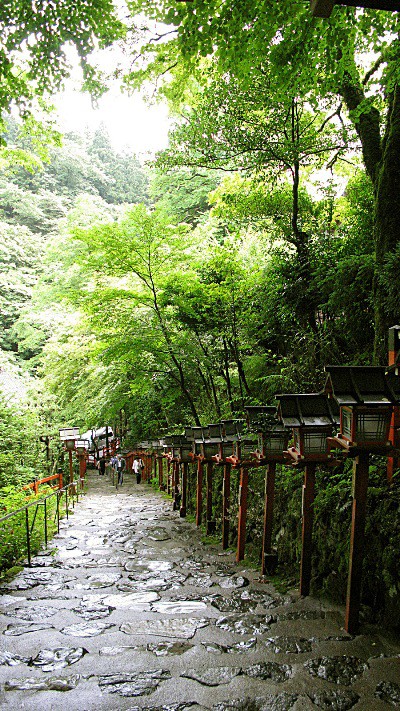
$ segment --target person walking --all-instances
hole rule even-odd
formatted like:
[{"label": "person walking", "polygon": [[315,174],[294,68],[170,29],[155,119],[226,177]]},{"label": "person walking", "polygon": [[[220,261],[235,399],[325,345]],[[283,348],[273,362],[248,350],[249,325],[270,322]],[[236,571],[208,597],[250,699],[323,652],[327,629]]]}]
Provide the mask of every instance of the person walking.
[{"label": "person walking", "polygon": [[98,467],[99,471],[99,475],[105,475],[106,465],[106,460],[103,456],[99,461]]},{"label": "person walking", "polygon": [[117,456],[117,466],[118,480],[118,484],[122,486],[123,482],[123,473],[126,467],[126,462],[124,458],[119,454]]},{"label": "person walking", "polygon": [[132,467],[133,471],[136,476],[136,480],[137,484],[141,484],[141,477],[142,469],[140,463],[141,460],[137,457],[135,457],[133,463]]}]

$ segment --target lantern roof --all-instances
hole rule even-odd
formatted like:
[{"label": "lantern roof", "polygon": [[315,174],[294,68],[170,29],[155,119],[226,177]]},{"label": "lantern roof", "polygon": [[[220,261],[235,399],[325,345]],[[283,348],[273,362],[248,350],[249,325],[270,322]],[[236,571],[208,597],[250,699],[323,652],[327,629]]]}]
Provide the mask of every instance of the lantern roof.
[{"label": "lantern roof", "polygon": [[193,438],[195,442],[200,442],[204,441],[203,434],[203,428],[200,426],[194,426],[196,427],[192,427]]},{"label": "lantern roof", "polygon": [[277,409],[276,404],[272,406],[245,406],[248,427],[251,432],[261,432],[273,429],[277,424]]},{"label": "lantern roof", "polygon": [[207,427],[203,427],[203,432],[204,440],[209,441],[221,441],[222,437],[222,426],[220,422],[215,424],[208,424]]},{"label": "lantern roof", "polygon": [[325,393],[312,394],[279,394],[275,396],[278,400],[278,413],[285,427],[291,428],[304,426],[309,427],[330,427],[339,423],[339,411],[335,401],[329,399]]},{"label": "lantern roof", "polygon": [[333,397],[339,406],[347,405],[352,406],[358,405],[375,406],[396,404],[400,402],[400,394],[399,387],[394,379],[386,374],[387,368],[383,366],[326,366],[325,370],[328,374],[325,386],[325,392]]},{"label": "lantern roof", "polygon": [[180,446],[187,443],[187,440],[185,436],[183,435],[172,435],[171,438],[172,441],[171,442],[172,446],[176,446],[174,447]]}]

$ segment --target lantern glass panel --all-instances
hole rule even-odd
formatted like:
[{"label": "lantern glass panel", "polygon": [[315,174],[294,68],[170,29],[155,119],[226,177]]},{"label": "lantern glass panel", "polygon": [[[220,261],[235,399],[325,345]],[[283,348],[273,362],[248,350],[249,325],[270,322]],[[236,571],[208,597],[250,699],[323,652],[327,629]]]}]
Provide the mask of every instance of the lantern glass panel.
[{"label": "lantern glass panel", "polygon": [[187,462],[191,461],[190,452],[192,452],[192,446],[190,445],[185,445],[181,447],[181,458],[183,462]]},{"label": "lantern glass panel", "polygon": [[222,456],[224,460],[228,457],[232,456],[233,452],[233,442],[223,442],[222,445]]},{"label": "lantern glass panel", "polygon": [[194,450],[193,450],[195,455],[198,456],[202,454],[202,442],[199,441],[194,443]]},{"label": "lantern glass panel", "polygon": [[242,440],[240,450],[241,448],[241,456],[243,459],[243,456],[248,455],[254,452],[256,448],[256,442],[252,441],[243,441]]},{"label": "lantern glass panel", "polygon": [[286,433],[282,432],[282,433],[271,434],[264,438],[264,447],[266,452],[272,452],[276,453],[283,452],[287,447],[288,438]]},{"label": "lantern glass panel", "polygon": [[342,433],[346,438],[351,439],[352,431],[352,411],[344,408],[343,407],[341,412],[342,418],[341,427]]},{"label": "lantern glass panel", "polygon": [[308,432],[304,431],[304,454],[310,454],[325,453],[327,450],[327,434],[325,431],[321,432]]},{"label": "lantern glass panel", "polygon": [[219,449],[217,444],[213,443],[205,443],[203,444],[204,452],[204,457],[208,460],[209,460],[218,453]]},{"label": "lantern glass panel", "polygon": [[386,411],[378,411],[375,413],[365,413],[357,412],[356,428],[356,441],[381,441],[383,442],[387,440],[387,431],[390,418],[390,412]]}]

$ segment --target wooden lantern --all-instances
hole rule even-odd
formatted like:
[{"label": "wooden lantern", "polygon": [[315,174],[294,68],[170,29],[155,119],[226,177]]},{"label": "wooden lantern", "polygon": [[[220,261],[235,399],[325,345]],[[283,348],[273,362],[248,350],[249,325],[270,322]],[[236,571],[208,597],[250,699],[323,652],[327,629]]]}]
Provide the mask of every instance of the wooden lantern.
[{"label": "wooden lantern", "polygon": [[370,451],[383,450],[390,447],[389,434],[393,406],[399,402],[399,398],[393,387],[393,378],[387,375],[385,367],[377,366],[326,366],[325,370],[328,374],[325,389],[329,397],[333,399],[340,407],[340,431],[334,441],[346,449],[354,447]]},{"label": "wooden lantern", "polygon": [[327,438],[331,436],[339,421],[337,406],[323,393],[316,394],[280,394],[276,396],[278,403],[278,413],[285,428],[290,428],[293,433],[294,446],[287,450],[287,456],[296,462],[307,461],[323,462],[328,460],[332,457],[328,444]]}]

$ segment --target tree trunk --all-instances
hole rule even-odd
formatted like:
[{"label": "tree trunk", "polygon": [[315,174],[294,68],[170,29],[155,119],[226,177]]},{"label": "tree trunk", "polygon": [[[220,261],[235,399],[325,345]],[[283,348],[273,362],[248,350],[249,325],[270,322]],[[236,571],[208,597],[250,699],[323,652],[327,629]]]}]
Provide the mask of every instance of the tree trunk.
[{"label": "tree trunk", "polygon": [[380,115],[377,109],[365,95],[362,85],[357,83],[353,77],[358,75],[354,71],[344,76],[341,92],[349,111],[354,111],[363,105],[363,110],[355,122],[355,127],[361,142],[365,168],[373,183],[375,203],[374,208],[374,230],[376,265],[373,290],[374,302],[375,336],[373,359],[375,363],[385,363],[387,359],[387,337],[388,329],[399,321],[398,309],[387,307],[385,303],[385,287],[380,278],[385,260],[388,254],[393,253],[400,242],[400,202],[399,198],[400,182],[400,92],[398,84],[394,84],[391,93],[387,98],[388,108],[384,135],[382,140],[380,128]]},{"label": "tree trunk", "polygon": [[380,275],[387,255],[394,252],[400,243],[400,88],[397,84],[390,99],[385,136],[383,140],[383,153],[374,184],[375,190],[375,233],[376,267],[374,287],[375,328],[374,361],[379,364],[385,363],[387,359],[387,339],[388,329],[399,321],[399,310],[392,304],[385,308],[385,286],[380,281]]}]

